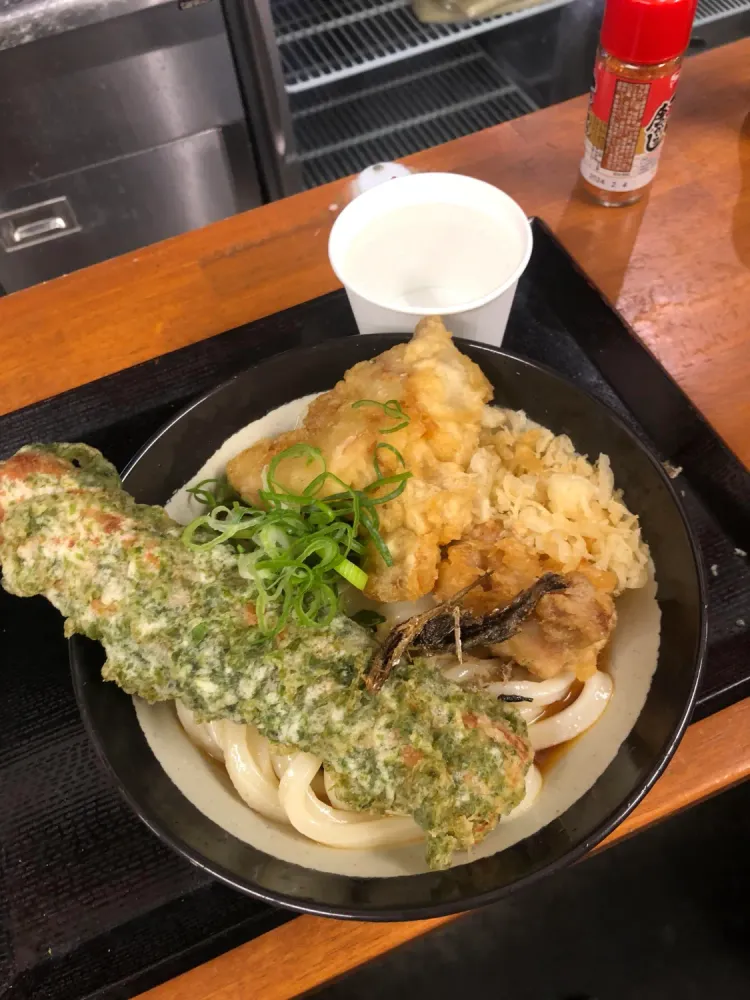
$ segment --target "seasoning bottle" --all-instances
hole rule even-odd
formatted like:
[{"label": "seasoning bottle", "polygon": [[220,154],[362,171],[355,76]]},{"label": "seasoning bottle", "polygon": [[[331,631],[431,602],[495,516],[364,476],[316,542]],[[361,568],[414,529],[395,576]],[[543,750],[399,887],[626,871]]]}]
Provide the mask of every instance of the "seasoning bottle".
[{"label": "seasoning bottle", "polygon": [[584,155],[580,167],[586,192],[601,205],[618,206],[632,204],[642,197],[655,176],[669,114],[679,76],[682,57],[689,40],[697,0],[606,0],[606,4],[586,124]]}]

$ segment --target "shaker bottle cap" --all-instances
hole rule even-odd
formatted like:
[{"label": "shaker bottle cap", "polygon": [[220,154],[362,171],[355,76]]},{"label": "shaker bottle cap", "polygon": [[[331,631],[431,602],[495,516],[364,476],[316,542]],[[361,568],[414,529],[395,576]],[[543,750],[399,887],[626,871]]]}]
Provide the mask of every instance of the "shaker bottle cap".
[{"label": "shaker bottle cap", "polygon": [[656,64],[669,61],[682,53],[688,46],[697,0],[607,0],[601,34],[601,46],[611,55],[623,62],[634,64]]}]

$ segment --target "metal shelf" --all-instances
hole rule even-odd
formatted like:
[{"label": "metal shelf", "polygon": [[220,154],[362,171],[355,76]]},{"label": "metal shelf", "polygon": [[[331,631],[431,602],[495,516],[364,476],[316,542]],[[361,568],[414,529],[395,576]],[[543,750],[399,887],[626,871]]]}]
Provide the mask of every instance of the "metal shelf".
[{"label": "metal shelf", "polygon": [[[281,56],[286,88],[289,93],[297,93],[352,76],[473,37],[507,24],[565,5],[572,0],[543,0],[519,10],[480,20],[453,24],[422,24],[413,14],[408,0],[273,0],[272,10]],[[750,0],[699,0],[695,22],[696,27],[750,9]]]},{"label": "metal shelf", "polygon": [[699,0],[694,23],[694,27],[699,27],[723,18],[729,16],[750,10],[750,0]]},{"label": "metal shelf", "polygon": [[287,91],[293,94],[352,76],[479,35],[501,25],[567,4],[571,0],[545,0],[528,8],[481,20],[455,24],[423,24],[411,13],[410,0],[275,0],[272,9]]},{"label": "metal shelf", "polygon": [[315,102],[293,101],[293,125],[306,184],[311,187],[361,170],[375,162],[394,159],[520,116],[534,110],[536,105],[498,67],[476,42],[469,41],[415,62],[390,75],[387,81],[369,85],[367,79],[339,86],[335,96]]},{"label": "metal shelf", "polygon": [[[304,181],[309,188],[361,170],[378,161],[395,159],[536,110],[535,102],[489,57],[475,36],[509,21],[563,5],[571,0],[557,0],[498,17],[457,25],[423,25],[412,16],[408,0],[276,0],[273,9]],[[699,0],[695,27],[750,9],[750,0]],[[409,62],[387,70],[381,68],[408,58]]]}]

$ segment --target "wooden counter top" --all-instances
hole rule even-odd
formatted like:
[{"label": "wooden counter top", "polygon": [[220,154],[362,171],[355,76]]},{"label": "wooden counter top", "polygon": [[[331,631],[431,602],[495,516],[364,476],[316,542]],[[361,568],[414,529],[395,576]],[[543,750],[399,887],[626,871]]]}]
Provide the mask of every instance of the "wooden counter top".
[{"label": "wooden counter top", "polygon": [[[585,202],[577,190],[577,166],[581,151],[585,99],[578,99],[409,158],[417,169],[461,171],[499,185],[550,226],[743,461],[750,465],[750,193],[750,91],[746,85],[750,38],[694,58],[684,68],[659,174],[648,200],[630,208],[604,209]],[[0,336],[4,353],[0,372],[1,414],[329,291],[337,285],[326,259],[326,240],[335,214],[349,198],[349,184],[341,181],[253,211],[0,300]],[[445,921],[383,925],[338,922],[302,917],[148,993],[149,1000],[268,1000],[292,997]],[[672,763],[647,798],[609,840],[617,839],[750,775],[750,699],[690,727]]]},{"label": "wooden counter top", "polygon": [[[750,44],[750,38],[688,60],[683,73],[660,169],[648,200],[630,208],[604,209],[581,200],[576,191],[586,101],[583,97],[417,155],[407,161],[422,170],[451,170],[479,177],[505,189],[530,213],[543,218],[738,454],[750,463],[746,392],[748,287],[750,280],[750,93],[747,86]],[[0,414],[324,293],[338,285],[327,262],[326,243],[335,212],[349,199],[349,183],[336,182],[130,254],[0,300],[3,363],[0,367]]]}]

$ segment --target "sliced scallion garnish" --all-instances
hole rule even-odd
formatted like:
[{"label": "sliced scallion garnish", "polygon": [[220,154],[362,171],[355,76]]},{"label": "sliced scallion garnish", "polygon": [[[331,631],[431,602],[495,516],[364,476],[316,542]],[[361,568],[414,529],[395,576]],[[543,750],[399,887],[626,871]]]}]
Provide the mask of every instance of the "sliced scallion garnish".
[{"label": "sliced scallion garnish", "polygon": [[383,615],[376,611],[368,609],[361,609],[350,616],[352,620],[364,628],[375,630],[381,624],[385,623],[386,619]]},{"label": "sliced scallion garnish", "polygon": [[358,566],[354,563],[347,559],[342,559],[334,568],[346,581],[358,589],[363,590],[368,578],[366,573]]},{"label": "sliced scallion garnish", "polygon": [[[302,443],[290,446],[272,459],[265,475],[265,488],[258,491],[261,506],[249,506],[238,499],[225,480],[205,480],[189,490],[208,509],[184,528],[182,540],[193,551],[207,551],[227,542],[238,551],[238,572],[253,585],[258,631],[267,638],[278,634],[291,619],[303,627],[324,627],[340,609],[339,585],[341,578],[362,591],[367,583],[367,573],[357,564],[366,547],[359,534],[364,533],[389,567],[394,561],[380,533],[377,506],[401,495],[412,474],[407,470],[383,476],[377,451],[387,450],[404,466],[404,458],[396,448],[383,442],[376,445],[374,459],[375,479],[363,490],[356,490],[328,470],[324,455],[318,448]],[[279,470],[288,459],[306,459],[312,478],[300,494],[280,483]],[[396,400],[380,405],[389,417],[406,417]],[[208,628],[203,622],[193,630],[194,641],[201,641]],[[325,487],[333,485],[335,492],[320,496]]]},{"label": "sliced scallion garnish", "polygon": [[389,443],[383,442],[378,442],[375,447],[373,460],[376,476],[381,479],[384,476],[379,463],[378,451],[383,450],[387,451],[395,455],[401,466],[405,468],[405,462],[403,456],[394,446]]},{"label": "sliced scallion garnish", "polygon": [[193,495],[197,501],[208,508],[212,508],[229,503],[239,498],[225,477],[202,480],[194,486],[188,488],[187,492]]},{"label": "sliced scallion garnish", "polygon": [[408,415],[403,410],[399,401],[395,399],[391,399],[384,403],[375,400],[367,399],[361,399],[352,404],[352,408],[356,409],[365,406],[373,406],[381,408],[385,416],[398,421],[397,425],[385,428],[380,428],[380,432],[390,434],[402,429],[409,425],[410,419]]}]

